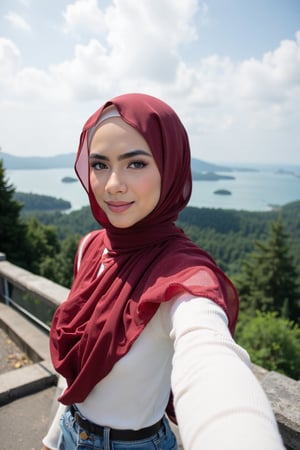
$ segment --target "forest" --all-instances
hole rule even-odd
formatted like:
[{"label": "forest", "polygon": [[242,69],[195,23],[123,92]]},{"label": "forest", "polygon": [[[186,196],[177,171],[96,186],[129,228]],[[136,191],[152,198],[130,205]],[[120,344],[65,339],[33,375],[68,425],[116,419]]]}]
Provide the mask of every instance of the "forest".
[{"label": "forest", "polygon": [[[275,370],[298,380],[300,373],[300,200],[271,211],[258,212],[188,207],[180,214],[177,223],[196,244],[211,255],[232,280],[237,288],[240,300],[240,313],[235,338],[249,353],[253,362],[270,370]],[[99,227],[88,207],[68,213],[60,211],[61,204],[50,197],[37,196],[20,196],[6,178],[3,163],[0,159],[0,251],[6,254],[8,260],[34,273],[41,275],[67,287],[71,286],[73,274],[73,261],[79,239],[86,233]]]}]

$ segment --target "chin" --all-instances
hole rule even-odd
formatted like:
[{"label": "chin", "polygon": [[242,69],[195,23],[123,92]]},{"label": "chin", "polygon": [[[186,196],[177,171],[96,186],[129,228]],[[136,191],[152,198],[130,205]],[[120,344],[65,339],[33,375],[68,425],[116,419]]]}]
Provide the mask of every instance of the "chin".
[{"label": "chin", "polygon": [[115,228],[122,229],[126,229],[131,227],[135,225],[135,223],[118,223],[110,222],[112,226],[113,225]]}]

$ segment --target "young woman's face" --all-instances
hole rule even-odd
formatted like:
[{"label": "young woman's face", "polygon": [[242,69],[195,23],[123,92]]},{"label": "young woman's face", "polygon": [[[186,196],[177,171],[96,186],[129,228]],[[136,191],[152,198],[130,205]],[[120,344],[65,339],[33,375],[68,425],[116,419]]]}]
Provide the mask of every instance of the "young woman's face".
[{"label": "young woman's face", "polygon": [[104,121],[95,132],[91,142],[89,155],[90,173],[90,184],[97,202],[106,215],[112,225],[119,228],[126,228],[132,226],[151,213],[158,203],[161,190],[161,177],[151,151],[146,141],[138,131],[126,123],[120,117],[114,117]]}]

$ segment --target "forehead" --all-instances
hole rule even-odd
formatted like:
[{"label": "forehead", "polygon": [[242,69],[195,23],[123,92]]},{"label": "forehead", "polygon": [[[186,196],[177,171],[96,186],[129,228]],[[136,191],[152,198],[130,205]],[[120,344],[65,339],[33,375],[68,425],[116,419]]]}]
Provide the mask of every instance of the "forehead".
[{"label": "forehead", "polygon": [[112,117],[102,122],[95,131],[90,143],[90,150],[110,148],[108,147],[113,146],[119,148],[130,146],[139,147],[148,149],[150,152],[150,148],[147,142],[139,131],[127,123],[119,117]]}]

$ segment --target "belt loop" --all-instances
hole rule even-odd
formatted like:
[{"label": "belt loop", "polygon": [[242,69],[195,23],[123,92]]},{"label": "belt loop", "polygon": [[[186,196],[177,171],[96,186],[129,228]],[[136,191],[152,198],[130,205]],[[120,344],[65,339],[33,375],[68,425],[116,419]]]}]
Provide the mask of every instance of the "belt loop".
[{"label": "belt loop", "polygon": [[104,427],[103,436],[103,442],[104,450],[111,450],[110,441],[110,428],[108,427]]}]

